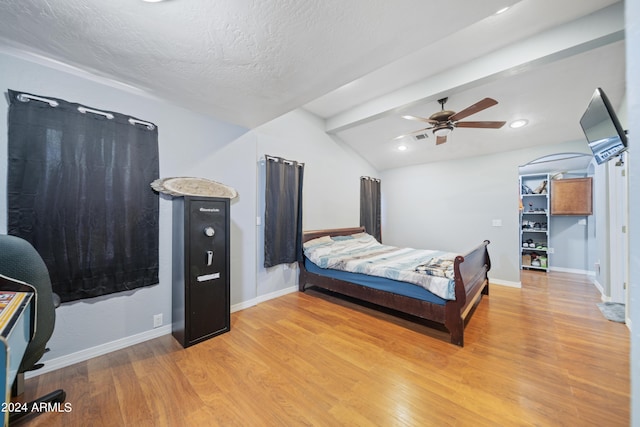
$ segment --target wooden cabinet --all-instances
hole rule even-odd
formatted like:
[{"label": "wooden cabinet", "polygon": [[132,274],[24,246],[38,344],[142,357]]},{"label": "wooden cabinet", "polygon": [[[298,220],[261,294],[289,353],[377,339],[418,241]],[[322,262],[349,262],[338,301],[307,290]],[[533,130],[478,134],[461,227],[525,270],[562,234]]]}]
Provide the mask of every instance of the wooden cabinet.
[{"label": "wooden cabinet", "polygon": [[580,215],[578,216],[592,215],[593,211],[592,200],[592,177],[579,178],[551,180],[551,215]]}]

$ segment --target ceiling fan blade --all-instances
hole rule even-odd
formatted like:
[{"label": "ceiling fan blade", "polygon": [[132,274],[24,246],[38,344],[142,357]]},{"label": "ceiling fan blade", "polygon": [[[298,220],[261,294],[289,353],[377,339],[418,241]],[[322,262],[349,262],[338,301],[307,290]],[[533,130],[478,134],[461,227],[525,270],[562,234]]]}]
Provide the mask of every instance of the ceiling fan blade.
[{"label": "ceiling fan blade", "polygon": [[493,106],[499,103],[491,98],[485,98],[480,101],[455,114],[448,119],[454,121],[459,120],[476,113],[492,106]]},{"label": "ceiling fan blade", "polygon": [[436,141],[436,145],[439,145],[444,143],[447,142],[447,136],[437,136]]},{"label": "ceiling fan blade", "polygon": [[503,121],[466,121],[462,122],[458,122],[454,125],[457,127],[466,128],[483,128],[498,129],[502,127],[507,122]]},{"label": "ceiling fan blade", "polygon": [[435,124],[437,123],[437,121],[429,119],[430,118],[425,118],[414,116],[409,115],[405,115],[401,117],[408,120],[412,120],[424,122]]},{"label": "ceiling fan blade", "polygon": [[434,127],[428,127],[426,128],[420,129],[412,132],[394,137],[392,140],[397,140],[401,139],[405,137],[415,135],[424,132],[424,131],[432,129]]}]

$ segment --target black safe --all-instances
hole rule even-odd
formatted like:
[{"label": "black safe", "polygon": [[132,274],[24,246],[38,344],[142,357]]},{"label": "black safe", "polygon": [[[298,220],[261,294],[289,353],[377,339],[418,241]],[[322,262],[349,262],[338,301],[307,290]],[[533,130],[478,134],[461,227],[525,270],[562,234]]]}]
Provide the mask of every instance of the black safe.
[{"label": "black safe", "polygon": [[229,199],[193,196],[173,198],[173,238],[172,334],[185,348],[230,330],[230,235]]}]

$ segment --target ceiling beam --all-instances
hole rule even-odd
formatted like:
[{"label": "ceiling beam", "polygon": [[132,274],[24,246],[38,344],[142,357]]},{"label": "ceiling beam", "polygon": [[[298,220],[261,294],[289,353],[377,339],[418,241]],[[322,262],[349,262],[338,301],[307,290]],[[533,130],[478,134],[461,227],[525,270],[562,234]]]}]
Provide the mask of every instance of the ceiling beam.
[{"label": "ceiling beam", "polygon": [[624,39],[624,3],[620,2],[594,13],[544,32],[486,55],[460,66],[435,75],[326,119],[325,130],[329,133],[335,133],[379,118],[389,114],[394,114],[417,103],[437,99],[502,77],[518,73]]}]

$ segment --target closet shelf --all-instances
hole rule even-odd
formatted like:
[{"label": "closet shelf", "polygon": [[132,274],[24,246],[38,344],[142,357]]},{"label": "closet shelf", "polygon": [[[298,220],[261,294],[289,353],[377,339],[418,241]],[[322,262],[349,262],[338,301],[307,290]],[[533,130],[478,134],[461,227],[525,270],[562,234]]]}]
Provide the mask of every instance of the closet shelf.
[{"label": "closet shelf", "polygon": [[[550,179],[549,174],[520,175],[521,200],[520,219],[520,248],[521,268],[534,270],[547,271],[550,265],[549,258],[553,251],[549,249],[550,245],[550,233],[549,229],[550,221],[550,193],[551,189],[549,185]],[[529,242],[542,248],[528,247]],[[541,193],[533,193],[533,191],[540,191],[546,189]]]}]

